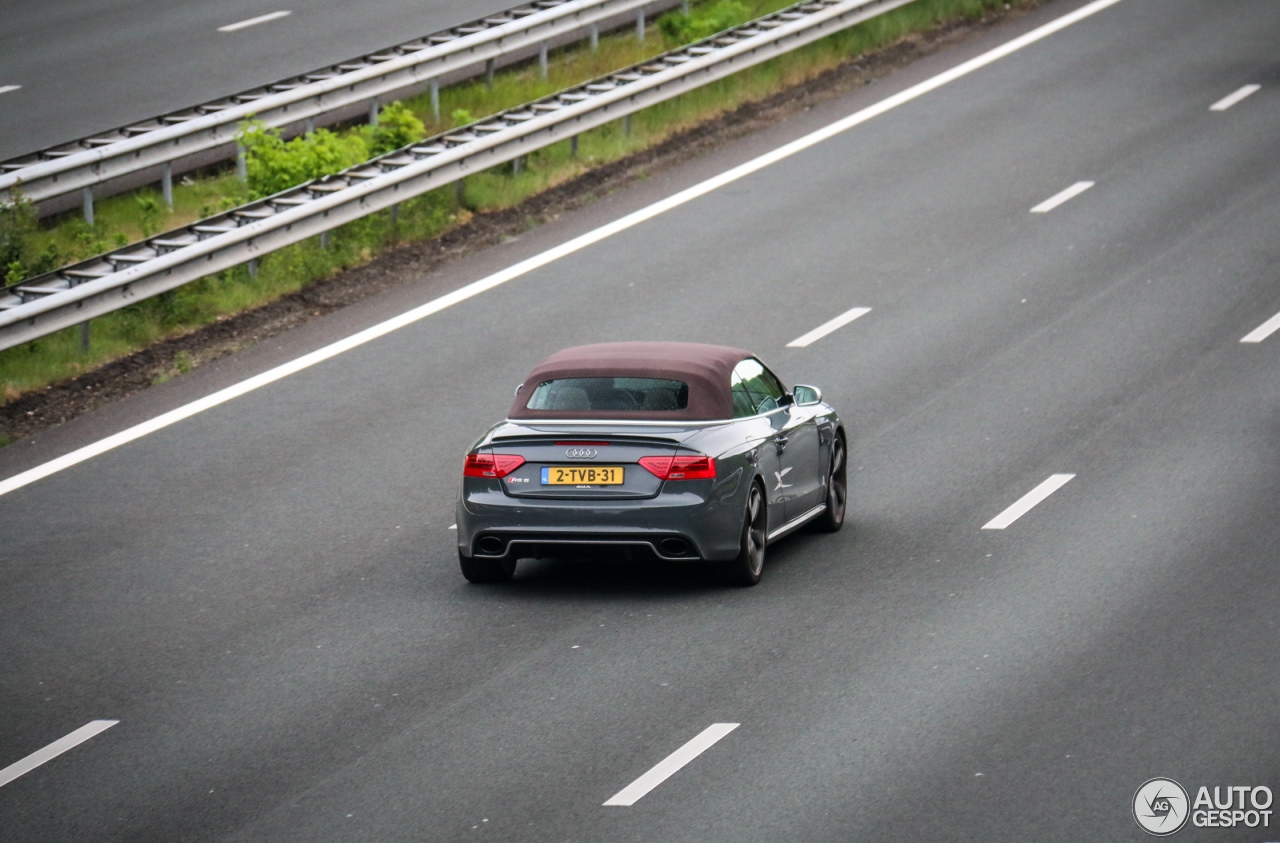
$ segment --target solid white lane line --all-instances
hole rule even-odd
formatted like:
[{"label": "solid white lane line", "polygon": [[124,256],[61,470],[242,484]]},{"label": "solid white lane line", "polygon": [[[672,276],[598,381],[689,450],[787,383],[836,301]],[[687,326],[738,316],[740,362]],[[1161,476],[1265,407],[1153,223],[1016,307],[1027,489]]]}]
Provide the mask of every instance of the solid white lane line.
[{"label": "solid white lane line", "polygon": [[685,766],[740,725],[736,723],[718,723],[710,726],[697,736],[678,749],[628,786],[605,802],[602,806],[630,806],[640,799],[672,775]]},{"label": "solid white lane line", "polygon": [[984,525],[982,529],[1004,529],[1013,523],[1072,479],[1075,474],[1056,474],[1051,476],[996,517]]},{"label": "solid white lane line", "polygon": [[1239,342],[1246,343],[1260,343],[1278,329],[1280,329],[1280,312],[1242,338]]},{"label": "solid white lane line", "polygon": [[0,496],[302,370],[473,297],[641,223],[804,150],[1009,55],[1117,3],[1122,0],[1098,0],[925,81],[814,132],[669,197],[384,322],[256,376],[0,482]]},{"label": "solid white lane line", "polygon": [[796,339],[788,343],[786,347],[804,347],[871,311],[870,307],[856,307],[840,315]]},{"label": "solid white lane line", "polygon": [[0,786],[3,786],[113,726],[120,722],[115,720],[95,720],[0,771]]},{"label": "solid white lane line", "polygon": [[283,10],[266,14],[256,17],[231,24],[226,25],[216,28],[220,32],[231,32],[250,27],[273,20],[289,16],[292,12]]},{"label": "solid white lane line", "polygon": [[1257,84],[1250,84],[1242,87],[1233,93],[1222,99],[1210,106],[1210,111],[1224,111],[1259,90],[1261,86]]},{"label": "solid white lane line", "polygon": [[456,530],[457,528],[456,522],[455,524],[450,524],[449,530]]},{"label": "solid white lane line", "polygon": [[4,86],[0,86],[0,94],[6,93],[17,90],[21,89],[22,85],[6,85]]},{"label": "solid white lane line", "polygon": [[1032,208],[1030,213],[1045,213],[1053,209],[1087,190],[1096,184],[1090,181],[1081,181],[1053,196]]}]

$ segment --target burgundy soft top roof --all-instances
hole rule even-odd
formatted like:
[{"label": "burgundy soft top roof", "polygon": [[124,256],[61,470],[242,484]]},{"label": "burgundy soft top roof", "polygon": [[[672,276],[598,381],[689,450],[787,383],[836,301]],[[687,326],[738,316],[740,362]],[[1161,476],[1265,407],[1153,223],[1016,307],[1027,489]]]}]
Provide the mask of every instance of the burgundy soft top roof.
[{"label": "burgundy soft top roof", "polygon": [[[753,356],[745,350],[729,347],[684,342],[616,342],[571,347],[555,353],[535,367],[519,390],[509,415],[510,419],[555,419],[598,418],[605,415],[610,419],[705,421],[727,419],[733,416],[730,389],[731,372],[739,361]],[[689,388],[687,407],[681,410],[639,411],[532,410],[526,407],[534,390],[545,381],[575,377],[631,377],[673,379],[686,383]]]}]

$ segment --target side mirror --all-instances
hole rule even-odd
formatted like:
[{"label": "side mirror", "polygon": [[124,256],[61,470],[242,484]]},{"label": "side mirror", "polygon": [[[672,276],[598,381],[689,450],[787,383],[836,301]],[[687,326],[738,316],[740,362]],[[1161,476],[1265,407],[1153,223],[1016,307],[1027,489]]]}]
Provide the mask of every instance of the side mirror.
[{"label": "side mirror", "polygon": [[814,386],[806,385],[795,385],[793,392],[795,403],[800,406],[805,406],[819,404],[822,400],[822,394],[820,389]]}]

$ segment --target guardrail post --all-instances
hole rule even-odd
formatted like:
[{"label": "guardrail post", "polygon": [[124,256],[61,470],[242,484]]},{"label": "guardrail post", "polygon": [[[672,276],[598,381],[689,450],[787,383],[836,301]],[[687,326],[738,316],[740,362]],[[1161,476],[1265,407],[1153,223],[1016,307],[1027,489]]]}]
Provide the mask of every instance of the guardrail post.
[{"label": "guardrail post", "polygon": [[548,66],[547,43],[544,41],[539,43],[539,61],[540,77],[545,81],[548,77]]},{"label": "guardrail post", "polygon": [[629,137],[632,133],[632,114],[628,114],[623,117],[624,129],[624,134]]},{"label": "guardrail post", "polygon": [[689,0],[682,0],[681,6],[683,14],[688,15],[690,14],[690,4]]},{"label": "guardrail post", "polygon": [[523,156],[518,156],[512,160],[512,172],[513,176],[518,176],[520,172],[522,160]]},{"label": "guardrail post", "polygon": [[94,223],[94,198],[91,186],[85,186],[82,192],[82,200],[84,220],[87,224],[92,226]]},{"label": "guardrail post", "polygon": [[399,203],[396,203],[390,206],[390,221],[393,227],[394,226],[398,225],[399,207]]},{"label": "guardrail post", "polygon": [[173,195],[173,185],[172,162],[166,162],[163,167],[161,183],[163,200],[168,208],[172,209],[174,204]]},{"label": "guardrail post", "polygon": [[645,38],[645,13],[643,7],[638,11],[637,16],[636,31],[638,40],[643,42]]},{"label": "guardrail post", "polygon": [[599,46],[599,29],[597,23],[592,23],[590,26],[589,39],[589,45],[591,52],[598,52]]},{"label": "guardrail post", "polygon": [[250,278],[256,278],[258,273],[258,259],[254,258],[248,262],[247,267]]},{"label": "guardrail post", "polygon": [[323,231],[320,236],[320,243],[322,250],[327,250],[329,246],[330,238],[330,231]]},{"label": "guardrail post", "polygon": [[573,135],[570,139],[570,146],[571,158],[576,159],[578,156],[578,135]]},{"label": "guardrail post", "polygon": [[485,70],[486,82],[487,87],[492,88],[494,80],[494,59],[490,58],[486,60]]},{"label": "guardrail post", "polygon": [[369,112],[369,119],[368,121],[371,126],[378,126],[378,120],[379,105],[377,97],[375,98],[370,101]]},{"label": "guardrail post", "polygon": [[244,146],[237,145],[236,161],[237,175],[239,179],[242,183],[247,183],[247,152]]},{"label": "guardrail post", "polygon": [[315,126],[315,122],[313,117],[308,117],[304,122],[304,134],[310,134],[314,132]]},{"label": "guardrail post", "polygon": [[80,349],[82,353],[86,354],[90,351],[91,337],[91,326],[90,319],[80,323]]},{"label": "guardrail post", "polygon": [[432,78],[430,82],[430,102],[433,119],[437,124],[440,120],[440,111],[439,82],[438,78]]},{"label": "guardrail post", "polygon": [[465,178],[459,178],[455,183],[455,196],[457,204],[460,208],[465,207]]}]

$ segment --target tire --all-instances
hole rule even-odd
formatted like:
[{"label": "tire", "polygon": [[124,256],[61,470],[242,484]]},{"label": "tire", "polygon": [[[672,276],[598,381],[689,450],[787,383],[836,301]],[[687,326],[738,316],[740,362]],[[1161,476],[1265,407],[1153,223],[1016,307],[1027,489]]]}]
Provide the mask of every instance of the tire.
[{"label": "tire", "polygon": [[764,563],[767,528],[767,511],[763,493],[758,485],[753,483],[750,490],[744,514],[744,523],[740,539],[740,551],[738,557],[726,565],[726,579],[732,584],[740,586],[754,586],[760,581]]},{"label": "tire", "polygon": [[492,584],[509,582],[512,578],[516,567],[516,559],[479,559],[465,556],[460,550],[458,556],[461,570],[464,577],[471,583],[484,584]]},{"label": "tire", "polygon": [[826,502],[827,508],[814,522],[817,529],[824,532],[835,532],[841,529],[844,522],[847,503],[847,452],[843,435],[837,431],[833,440],[831,466],[827,481]]}]

